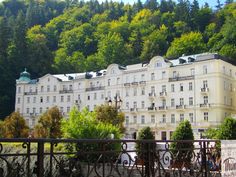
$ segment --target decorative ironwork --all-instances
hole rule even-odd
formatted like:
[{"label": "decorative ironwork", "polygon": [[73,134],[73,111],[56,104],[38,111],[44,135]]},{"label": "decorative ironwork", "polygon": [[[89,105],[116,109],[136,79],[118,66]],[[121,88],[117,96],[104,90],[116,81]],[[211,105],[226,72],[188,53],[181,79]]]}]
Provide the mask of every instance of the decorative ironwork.
[{"label": "decorative ironwork", "polygon": [[177,77],[169,78],[169,82],[179,81],[188,80],[193,80],[194,79],[194,75],[190,75],[192,76],[187,76]]},{"label": "decorative ironwork", "polygon": [[[203,177],[220,176],[220,150],[216,145],[218,141],[205,140],[191,141],[178,141],[126,140],[90,140],[62,139],[0,139],[0,177],[65,177],[95,177],[148,177]],[[175,143],[181,145],[174,150],[170,144]],[[139,153],[135,148],[137,142],[142,149]],[[193,144],[192,148],[186,148],[185,144]]]}]

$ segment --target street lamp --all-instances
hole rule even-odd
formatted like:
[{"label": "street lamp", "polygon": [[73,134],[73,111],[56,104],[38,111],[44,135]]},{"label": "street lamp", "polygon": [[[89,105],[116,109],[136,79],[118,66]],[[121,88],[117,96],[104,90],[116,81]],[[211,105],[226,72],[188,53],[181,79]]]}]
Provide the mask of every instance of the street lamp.
[{"label": "street lamp", "polygon": [[113,102],[115,103],[115,106],[116,110],[120,109],[121,103],[122,105],[122,101],[120,97],[120,95],[119,97],[117,93],[114,98],[114,101],[111,100],[111,98],[108,102],[108,103],[111,107]]}]

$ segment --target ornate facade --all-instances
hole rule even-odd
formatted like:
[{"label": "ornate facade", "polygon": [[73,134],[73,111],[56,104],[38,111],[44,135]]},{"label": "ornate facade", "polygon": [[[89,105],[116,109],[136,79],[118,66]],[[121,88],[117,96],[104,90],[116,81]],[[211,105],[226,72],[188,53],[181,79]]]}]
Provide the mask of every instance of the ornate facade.
[{"label": "ornate facade", "polygon": [[236,67],[218,54],[206,53],[188,56],[184,56],[174,60],[167,60],[159,56],[152,58],[149,63],[130,65],[122,67],[117,64],[110,64],[107,69],[96,72],[78,73],[54,75],[48,74],[35,80],[31,80],[28,72],[23,72],[18,80],[16,80],[16,97],[15,110],[21,113],[25,118],[31,128],[36,124],[38,116],[51,107],[56,105],[66,117],[72,107],[76,106],[80,109],[87,107],[92,111],[96,105],[112,103],[117,105],[115,106],[125,113],[125,125],[127,132],[127,136],[135,136],[135,133],[145,126],[150,126],[155,133],[156,139],[170,139],[171,134],[175,129],[179,122],[187,119],[191,122],[196,138],[200,137],[201,132],[210,127],[214,127],[220,124],[225,117],[235,113],[236,103],[235,95],[236,79]]}]

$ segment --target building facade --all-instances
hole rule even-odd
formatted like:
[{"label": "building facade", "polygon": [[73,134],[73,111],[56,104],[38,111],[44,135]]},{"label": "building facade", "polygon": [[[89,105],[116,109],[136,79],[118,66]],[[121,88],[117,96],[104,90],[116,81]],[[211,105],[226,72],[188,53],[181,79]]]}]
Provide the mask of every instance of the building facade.
[{"label": "building facade", "polygon": [[123,67],[116,64],[109,65],[107,69],[96,72],[78,73],[55,75],[48,74],[35,80],[31,80],[28,72],[24,71],[16,82],[16,97],[15,110],[21,113],[25,118],[31,128],[37,123],[37,118],[48,109],[53,106],[58,106],[63,115],[66,117],[73,106],[79,107],[80,111],[83,107],[87,107],[90,111],[94,110],[96,105],[105,104],[115,104],[119,109],[125,113],[125,124],[127,136],[132,137],[142,128],[146,126],[150,126],[155,134],[156,139],[170,139],[171,134],[179,123],[180,121],[187,120],[191,122],[196,139],[199,138],[201,133],[207,128],[219,125],[225,117],[235,113],[236,103],[235,95],[236,79],[236,67],[219,55],[210,53],[205,53],[189,56],[184,56],[174,60],[168,60],[158,56],[151,59],[149,63],[130,65]]}]

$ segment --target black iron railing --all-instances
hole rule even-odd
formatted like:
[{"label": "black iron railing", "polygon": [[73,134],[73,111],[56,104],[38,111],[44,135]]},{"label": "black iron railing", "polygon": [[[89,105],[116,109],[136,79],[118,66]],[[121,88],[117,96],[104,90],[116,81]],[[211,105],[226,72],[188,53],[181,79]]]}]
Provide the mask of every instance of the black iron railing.
[{"label": "black iron railing", "polygon": [[[217,141],[202,140],[200,141],[154,141],[148,140],[144,141],[134,140],[90,140],[60,139],[0,139],[0,177],[4,176],[9,177],[67,177],[115,177],[175,177],[190,176],[197,177],[220,176],[220,155],[220,149],[216,148]],[[177,143],[177,149],[172,149],[170,143]],[[191,148],[185,148],[190,144],[194,144]],[[135,150],[138,143],[139,145],[139,151]]]}]

